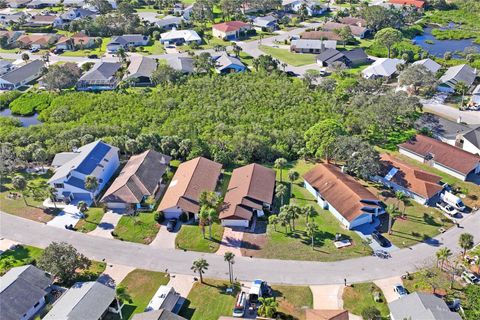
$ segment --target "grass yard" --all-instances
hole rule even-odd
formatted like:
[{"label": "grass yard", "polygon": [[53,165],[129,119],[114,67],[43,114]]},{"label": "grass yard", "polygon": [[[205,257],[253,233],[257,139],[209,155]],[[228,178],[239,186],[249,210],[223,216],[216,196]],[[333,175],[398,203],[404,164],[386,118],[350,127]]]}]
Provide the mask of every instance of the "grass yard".
[{"label": "grass yard", "polygon": [[312,64],[316,63],[315,54],[299,54],[291,52],[287,49],[274,48],[268,46],[262,45],[258,47],[264,52],[281,61],[293,66],[300,66]]},{"label": "grass yard", "polygon": [[[47,185],[47,180],[52,176],[50,171],[44,175],[30,174],[23,171],[11,175],[2,177],[2,181],[0,187],[0,210],[7,213],[39,222],[47,222],[53,219],[53,217],[60,211],[53,209],[45,209],[42,207],[42,203],[47,197],[46,191]],[[26,179],[28,184],[25,194],[26,205],[23,196],[13,199],[8,197],[10,193],[16,193],[21,194],[21,192],[14,190],[11,181],[12,177],[17,174],[22,176]]]},{"label": "grass yard", "polygon": [[[383,319],[388,319],[389,311],[386,301],[381,290],[373,283],[363,283],[359,284],[355,284],[351,287],[345,287],[343,294],[343,308],[356,315],[360,315],[365,308],[370,307],[374,307],[379,310]],[[378,292],[381,298],[380,302],[375,302],[373,294],[376,292]]]},{"label": "grass yard", "polygon": [[63,55],[61,56],[80,57],[85,57],[89,55],[94,54],[98,56],[99,57],[106,53],[107,48],[107,44],[110,42],[111,38],[109,37],[105,37],[103,38],[102,39],[102,43],[100,47],[93,48],[91,49],[87,49],[72,51],[66,51],[60,55]]},{"label": "grass yard", "polygon": [[94,230],[97,227],[105,213],[103,208],[92,208],[94,207],[87,209],[89,210],[84,213],[85,214],[85,218],[78,221],[76,225],[75,226],[76,229],[82,232],[87,233]]},{"label": "grass yard", "polygon": [[150,55],[157,55],[165,53],[165,51],[164,46],[159,42],[161,41],[154,41],[154,43],[150,46],[145,46],[143,47],[143,51],[137,51],[141,54]]},{"label": "grass yard", "polygon": [[19,245],[13,250],[8,250],[4,252],[0,255],[0,275],[2,275],[6,272],[12,268],[29,264],[34,264],[37,259],[39,258],[43,251],[43,249],[31,246],[23,245]]},{"label": "grass yard", "polygon": [[91,260],[91,265],[88,269],[78,272],[72,282],[65,285],[69,286],[73,285],[75,282],[79,282],[96,281],[99,276],[105,271],[106,267],[106,263],[104,262],[95,261]]},{"label": "grass yard", "polygon": [[151,243],[154,239],[160,228],[160,226],[154,219],[154,214],[151,212],[142,212],[135,216],[123,216],[115,228],[114,233],[115,233],[115,237],[121,240],[139,243],[147,244]]},{"label": "grass yard", "polygon": [[302,320],[306,318],[305,310],[313,308],[313,296],[311,291],[308,286],[291,286],[273,285],[272,289],[277,300],[279,304],[278,312],[282,314],[281,319],[295,319]]},{"label": "grass yard", "polygon": [[204,239],[202,233],[201,228],[197,225],[182,225],[180,230],[175,240],[176,246],[177,249],[193,251],[204,252],[212,253],[217,251],[223,236],[224,227],[217,223],[212,224],[212,240],[209,239],[209,230],[208,225],[205,229],[205,235],[206,239]]},{"label": "grass yard", "polygon": [[434,293],[442,296],[446,295],[450,297],[463,298],[463,285],[455,280],[451,288],[451,275],[434,266],[433,268],[421,270],[410,275],[410,279],[404,279],[403,283],[406,289],[410,292],[418,291],[428,293]]},{"label": "grass yard", "polygon": [[229,282],[208,279],[204,279],[204,285],[198,282],[194,284],[180,313],[180,315],[188,319],[196,320],[213,319],[217,319],[221,316],[230,316],[235,303],[236,294],[239,292],[239,288],[235,288],[234,292],[230,294],[225,293],[226,288],[229,286]]},{"label": "grass yard", "polygon": [[127,303],[123,308],[123,319],[130,319],[134,314],[143,312],[146,307],[155,293],[161,285],[166,285],[169,281],[169,276],[164,273],[139,269],[135,269],[127,275],[123,281],[118,285],[126,288],[126,290],[132,299],[132,303]]}]

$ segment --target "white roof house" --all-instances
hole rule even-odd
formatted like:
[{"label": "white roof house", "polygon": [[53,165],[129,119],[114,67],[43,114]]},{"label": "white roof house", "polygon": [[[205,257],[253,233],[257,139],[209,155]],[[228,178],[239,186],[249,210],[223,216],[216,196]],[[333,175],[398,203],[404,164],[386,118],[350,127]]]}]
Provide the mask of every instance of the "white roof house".
[{"label": "white roof house", "polygon": [[196,31],[192,30],[178,30],[172,29],[171,31],[167,32],[161,34],[161,43],[169,42],[180,43],[189,43],[194,42],[201,43],[202,39],[201,38],[197,33]]},{"label": "white roof house", "polygon": [[454,92],[456,86],[460,81],[467,85],[468,88],[472,86],[473,82],[475,81],[476,75],[477,70],[473,68],[466,64],[450,67],[445,73],[439,80],[438,90],[444,92]]},{"label": "white roof house", "polygon": [[173,311],[179,301],[180,297],[179,293],[176,292],[173,287],[169,286],[161,285],[150,301],[145,311],[150,311],[154,310],[165,309],[169,311]]},{"label": "white roof house", "polygon": [[402,59],[379,58],[371,65],[362,71],[363,77],[368,79],[372,78],[381,77],[391,77],[397,70],[397,65],[405,63]]},{"label": "white roof house", "polygon": [[435,74],[441,67],[441,65],[429,58],[421,60],[420,60],[413,63],[413,65],[422,65],[428,69],[430,71]]}]

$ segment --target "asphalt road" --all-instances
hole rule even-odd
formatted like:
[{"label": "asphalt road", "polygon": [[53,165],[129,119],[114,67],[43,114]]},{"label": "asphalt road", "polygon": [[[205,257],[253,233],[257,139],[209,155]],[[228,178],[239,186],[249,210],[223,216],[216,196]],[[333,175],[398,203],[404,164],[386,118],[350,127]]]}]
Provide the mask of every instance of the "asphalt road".
[{"label": "asphalt road", "polygon": [[[371,281],[384,278],[396,276],[433,264],[435,260],[435,252],[442,246],[447,246],[455,253],[461,252],[457,244],[459,235],[464,232],[468,232],[474,235],[476,241],[480,241],[480,215],[477,210],[476,214],[471,214],[462,222],[462,228],[452,228],[445,233],[431,240],[430,244],[424,243],[408,248],[393,252],[391,259],[383,260],[372,256],[334,262],[318,262],[294,261],[240,257],[235,257],[234,272],[235,277],[242,281],[249,281],[258,278],[274,283],[298,285],[307,285],[334,284],[343,283],[345,277],[349,283]],[[194,260],[203,257],[211,264],[205,276],[223,279],[228,279],[228,268],[221,255],[157,248],[145,245],[102,238],[48,226],[40,223],[4,213],[0,213],[0,236],[21,243],[41,247],[45,247],[53,241],[65,241],[71,244],[88,257],[97,260],[104,260],[110,263],[124,265],[151,270],[165,271],[183,274],[193,274],[190,268]]]}]

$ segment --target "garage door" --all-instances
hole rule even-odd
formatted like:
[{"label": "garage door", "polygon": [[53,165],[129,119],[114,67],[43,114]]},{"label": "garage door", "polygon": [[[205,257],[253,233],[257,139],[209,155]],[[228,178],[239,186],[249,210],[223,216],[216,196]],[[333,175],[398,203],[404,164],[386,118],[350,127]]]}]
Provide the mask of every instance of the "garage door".
[{"label": "garage door", "polygon": [[222,224],[223,226],[232,227],[248,227],[249,223],[249,221],[247,220],[222,220]]},{"label": "garage door", "polygon": [[367,214],[365,214],[358,217],[350,223],[350,229],[351,229],[364,224],[369,223],[372,221],[372,216]]},{"label": "garage door", "polygon": [[127,205],[126,203],[121,203],[109,202],[108,204],[107,202],[107,207],[111,209],[125,209]]}]

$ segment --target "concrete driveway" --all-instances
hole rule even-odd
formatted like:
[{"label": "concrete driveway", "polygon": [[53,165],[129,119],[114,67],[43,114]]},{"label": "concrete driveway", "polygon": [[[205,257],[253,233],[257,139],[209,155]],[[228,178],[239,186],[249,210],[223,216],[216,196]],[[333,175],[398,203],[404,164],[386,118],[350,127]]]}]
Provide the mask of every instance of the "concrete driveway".
[{"label": "concrete driveway", "polygon": [[71,225],[75,226],[80,219],[82,218],[82,214],[80,212],[76,207],[77,206],[70,205],[66,205],[63,210],[51,220],[47,223],[47,225],[55,227],[64,229],[66,224],[67,225]]},{"label": "concrete driveway", "polygon": [[396,277],[387,278],[383,279],[374,281],[374,282],[382,291],[384,295],[387,302],[388,303],[389,303],[399,298],[398,294],[394,291],[394,286],[397,284],[402,284],[403,286],[402,279],[398,276]]},{"label": "concrete driveway", "polygon": [[114,287],[120,283],[129,273],[135,269],[133,267],[116,264],[107,264],[105,271],[101,274],[97,281],[109,286]]},{"label": "concrete driveway", "polygon": [[176,274],[170,274],[170,279],[168,285],[169,286],[173,287],[177,293],[179,293],[182,297],[186,298],[187,297],[195,282],[194,278],[195,277],[190,275]]},{"label": "concrete driveway", "polygon": [[105,213],[97,227],[97,228],[90,232],[88,234],[92,235],[109,239],[113,239],[113,237],[111,233],[115,228],[119,221],[123,215],[112,211],[109,211]]},{"label": "concrete driveway", "polygon": [[242,256],[241,250],[241,246],[243,239],[243,232],[241,231],[233,230],[232,228],[226,227],[224,230],[223,236],[219,248],[215,253],[223,256],[227,252],[231,252],[235,254],[235,256]]},{"label": "concrete driveway", "polygon": [[343,309],[343,303],[342,294],[343,296],[344,285],[315,285],[310,287],[313,297],[313,308],[321,310],[334,310]]},{"label": "concrete driveway", "polygon": [[164,221],[157,234],[155,238],[150,244],[150,246],[159,248],[168,249],[175,249],[175,240],[178,233],[181,227],[182,223],[178,220],[175,230],[172,232],[168,231],[166,226],[168,221]]}]

